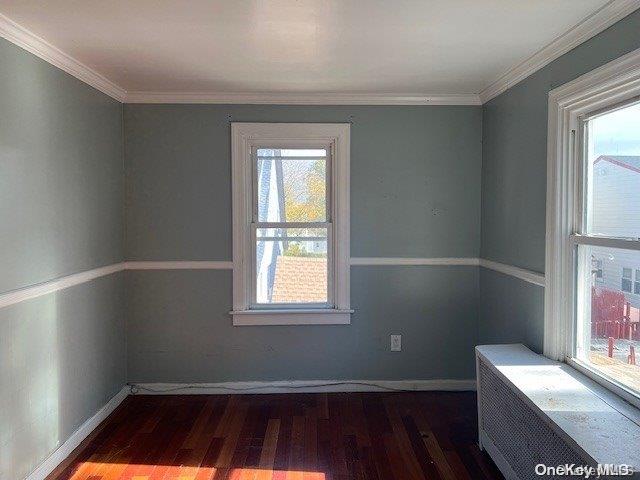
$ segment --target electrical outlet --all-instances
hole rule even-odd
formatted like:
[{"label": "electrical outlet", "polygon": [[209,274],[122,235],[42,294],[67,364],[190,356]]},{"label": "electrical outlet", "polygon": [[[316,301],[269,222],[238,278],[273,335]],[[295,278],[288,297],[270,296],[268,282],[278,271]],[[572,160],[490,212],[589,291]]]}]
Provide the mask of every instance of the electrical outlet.
[{"label": "electrical outlet", "polygon": [[400,351],[402,350],[401,339],[401,335],[392,334],[390,337],[390,350],[393,351]]}]

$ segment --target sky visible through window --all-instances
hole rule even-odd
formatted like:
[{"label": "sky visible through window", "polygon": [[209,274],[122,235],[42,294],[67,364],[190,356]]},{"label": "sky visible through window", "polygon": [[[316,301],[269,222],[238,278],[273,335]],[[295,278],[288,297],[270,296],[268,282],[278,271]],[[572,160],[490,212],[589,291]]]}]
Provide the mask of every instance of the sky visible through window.
[{"label": "sky visible through window", "polygon": [[602,116],[592,120],[592,132],[595,136],[595,155],[635,155],[640,156],[640,103],[622,109]]}]

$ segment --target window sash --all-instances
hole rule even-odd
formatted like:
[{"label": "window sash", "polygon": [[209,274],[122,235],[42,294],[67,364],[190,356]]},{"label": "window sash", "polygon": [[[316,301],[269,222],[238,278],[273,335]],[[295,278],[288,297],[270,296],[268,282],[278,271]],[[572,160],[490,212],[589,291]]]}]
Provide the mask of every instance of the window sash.
[{"label": "window sash", "polygon": [[569,240],[574,246],[581,245],[586,245],[622,249],[640,251],[640,240],[636,239],[630,239],[611,237],[598,236],[582,234],[571,234]]},{"label": "window sash", "polygon": [[640,95],[636,95],[619,102],[616,102],[595,110],[583,115],[581,118],[584,122],[587,122],[594,119],[602,116],[640,103]]},{"label": "window sash", "polygon": [[[258,223],[251,224],[251,237],[252,241],[251,250],[252,254],[251,267],[251,288],[249,309],[319,309],[334,308],[334,279],[333,275],[334,271],[333,232],[331,223],[324,223],[323,225],[327,230],[327,237],[321,239],[327,242],[327,302],[289,303],[257,303],[257,240],[269,240],[270,237],[257,237],[257,228],[265,228]],[[297,240],[308,240],[317,237],[296,237]],[[283,237],[278,237],[276,241],[284,241]],[[283,224],[290,228],[290,223],[283,222]]]},{"label": "window sash", "polygon": [[[334,243],[332,223],[332,191],[331,187],[332,175],[332,144],[320,145],[312,144],[301,146],[288,146],[271,144],[267,146],[259,145],[251,146],[252,186],[252,221],[250,225],[251,253],[249,309],[299,310],[304,309],[326,309],[335,307],[334,294]],[[257,241],[287,241],[285,237],[257,237],[257,229],[274,229],[297,228],[327,228],[327,238],[313,237],[301,237],[291,238],[291,240],[321,240],[327,242],[327,302],[289,303],[258,303],[257,298]],[[325,161],[325,222],[291,222],[287,221],[275,222],[262,222],[258,220],[258,209],[259,197],[257,165],[259,159],[304,160],[316,160],[321,159]],[[303,157],[277,156],[258,156],[257,151],[264,148],[279,150],[312,149],[325,149],[326,156]]]},{"label": "window sash", "polygon": [[[638,96],[633,99],[619,102],[578,117],[578,127],[574,132],[574,147],[576,188],[574,192],[574,232],[569,235],[568,241],[573,253],[573,317],[567,345],[567,361],[571,364],[579,364],[597,377],[603,378],[624,390],[637,400],[639,394],[620,381],[595,368],[583,358],[590,348],[586,343],[585,329],[591,329],[591,291],[584,270],[588,268],[593,269],[592,262],[580,252],[579,246],[591,246],[640,251],[640,238],[629,238],[587,233],[590,219],[588,206],[589,198],[593,193],[590,189],[589,179],[591,176],[589,170],[592,166],[589,157],[589,133],[588,124],[589,120],[626,107],[638,103]],[[622,268],[620,290],[626,293],[634,293],[633,269]],[[625,278],[625,270],[630,270],[631,276]],[[596,276],[596,281],[602,281],[604,278]]]}]

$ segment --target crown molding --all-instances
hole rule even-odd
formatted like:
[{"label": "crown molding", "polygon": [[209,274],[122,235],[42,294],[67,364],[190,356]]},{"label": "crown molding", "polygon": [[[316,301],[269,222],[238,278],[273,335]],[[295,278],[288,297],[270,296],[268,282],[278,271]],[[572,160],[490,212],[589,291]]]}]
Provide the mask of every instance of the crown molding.
[{"label": "crown molding", "polygon": [[325,93],[249,93],[231,92],[227,93],[205,92],[127,92],[124,103],[173,104],[270,104],[295,105],[481,105],[480,97],[476,94],[357,94]]},{"label": "crown molding", "polygon": [[0,37],[22,48],[71,75],[111,97],[122,102],[125,96],[125,90],[92,69],[72,57],[7,17],[0,13]]},{"label": "crown molding", "polygon": [[55,66],[122,103],[137,103],[160,104],[164,103],[223,104],[272,104],[295,105],[481,105],[502,93],[561,56],[604,30],[640,7],[640,0],[611,0],[611,1],[528,58],[505,73],[478,94],[381,94],[369,93],[355,94],[333,93],[299,93],[283,92],[279,93],[203,92],[178,92],[128,91],[105,77],[4,15],[0,14],[0,36]]},{"label": "crown molding", "polygon": [[634,11],[640,8],[640,0],[613,0],[608,3],[525,60],[512,68],[480,92],[479,97],[483,104],[507,90],[574,48],[593,37]]},{"label": "crown molding", "polygon": [[123,103],[140,103],[163,104],[173,103],[186,104],[267,104],[300,105],[481,105],[480,97],[476,94],[377,94],[309,93],[267,93],[217,92],[212,91],[196,92],[163,92],[141,91],[126,92],[126,90],[2,14],[0,14],[0,36],[77,78],[87,84]]}]

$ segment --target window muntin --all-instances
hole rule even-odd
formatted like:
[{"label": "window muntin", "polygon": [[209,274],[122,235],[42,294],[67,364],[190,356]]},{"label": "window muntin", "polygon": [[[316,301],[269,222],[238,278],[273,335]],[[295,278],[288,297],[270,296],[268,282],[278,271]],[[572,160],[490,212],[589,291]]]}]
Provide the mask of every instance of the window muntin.
[{"label": "window muntin", "polygon": [[333,243],[331,233],[331,199],[329,190],[331,165],[329,146],[314,148],[279,148],[272,147],[253,147],[252,154],[254,199],[252,228],[253,276],[251,308],[276,308],[284,306],[288,308],[331,308],[333,304],[331,292],[331,254]]},{"label": "window muntin", "polygon": [[573,240],[576,245],[576,290],[577,294],[576,323],[573,338],[573,353],[576,358],[593,371],[628,390],[640,395],[640,299],[635,294],[635,283],[640,280],[636,273],[640,268],[640,146],[640,106],[637,102],[618,105],[581,119],[578,142],[584,180],[576,193],[581,198],[582,210]]},{"label": "window muntin", "polygon": [[632,269],[630,268],[623,268],[622,273],[621,285],[621,289],[622,291],[630,293],[632,290]]}]

